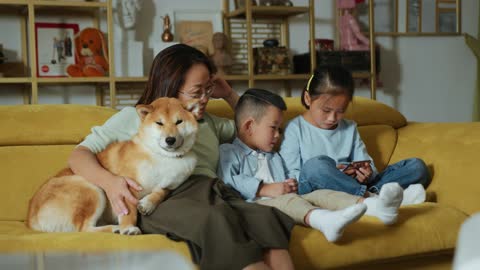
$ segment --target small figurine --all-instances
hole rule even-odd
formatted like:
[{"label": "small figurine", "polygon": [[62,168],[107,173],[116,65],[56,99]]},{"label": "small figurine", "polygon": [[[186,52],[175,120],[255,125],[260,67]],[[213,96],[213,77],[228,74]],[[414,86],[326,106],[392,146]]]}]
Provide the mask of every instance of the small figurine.
[{"label": "small figurine", "polygon": [[143,0],[121,0],[121,10],[120,8],[123,28],[127,29],[131,29],[135,26],[137,13],[141,8]]},{"label": "small figurine", "polygon": [[351,13],[352,9],[356,8],[356,4],[365,1],[363,0],[337,0],[337,7],[341,12],[339,19],[340,43],[340,49],[352,51],[353,50],[369,50],[369,39],[361,33],[360,28],[356,19]]},{"label": "small figurine", "polygon": [[214,53],[210,56],[213,62],[217,69],[217,74],[221,76],[229,73],[232,62],[232,58],[229,51],[229,41],[227,35],[221,32],[213,33],[212,40],[214,51]]},{"label": "small figurine", "polygon": [[163,28],[164,30],[162,34],[162,41],[166,42],[170,42],[173,41],[174,36],[173,35],[171,32],[171,23],[169,15],[168,14],[161,18],[163,18]]}]

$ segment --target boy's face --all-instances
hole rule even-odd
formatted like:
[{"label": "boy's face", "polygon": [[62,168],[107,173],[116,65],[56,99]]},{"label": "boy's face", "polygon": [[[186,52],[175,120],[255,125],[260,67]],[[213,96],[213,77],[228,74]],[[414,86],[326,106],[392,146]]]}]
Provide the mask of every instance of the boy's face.
[{"label": "boy's face", "polygon": [[283,114],[281,110],[273,106],[268,106],[263,117],[258,121],[254,121],[252,125],[251,142],[253,147],[259,150],[266,152],[272,152],[275,146],[278,142],[280,138],[280,128],[282,124],[283,120]]}]

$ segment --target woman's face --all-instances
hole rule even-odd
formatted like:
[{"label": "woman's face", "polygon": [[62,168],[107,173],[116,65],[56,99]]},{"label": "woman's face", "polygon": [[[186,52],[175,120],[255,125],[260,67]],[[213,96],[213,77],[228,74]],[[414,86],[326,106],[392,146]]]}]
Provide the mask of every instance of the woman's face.
[{"label": "woman's face", "polygon": [[199,99],[200,108],[197,119],[201,119],[206,109],[207,104],[210,96],[212,94],[211,90],[213,86],[211,79],[211,75],[207,67],[203,64],[194,64],[187,72],[185,76],[185,81],[178,93],[178,99],[181,101],[188,101],[197,98]]}]

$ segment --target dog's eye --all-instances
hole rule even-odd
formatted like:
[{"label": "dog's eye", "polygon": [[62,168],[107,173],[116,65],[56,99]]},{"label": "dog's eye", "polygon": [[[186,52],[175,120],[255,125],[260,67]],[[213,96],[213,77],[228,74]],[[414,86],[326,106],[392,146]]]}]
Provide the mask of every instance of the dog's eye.
[{"label": "dog's eye", "polygon": [[182,123],[184,121],[182,120],[177,120],[176,125],[178,125]]},{"label": "dog's eye", "polygon": [[163,123],[159,121],[160,122],[156,122],[158,125],[163,126]]}]

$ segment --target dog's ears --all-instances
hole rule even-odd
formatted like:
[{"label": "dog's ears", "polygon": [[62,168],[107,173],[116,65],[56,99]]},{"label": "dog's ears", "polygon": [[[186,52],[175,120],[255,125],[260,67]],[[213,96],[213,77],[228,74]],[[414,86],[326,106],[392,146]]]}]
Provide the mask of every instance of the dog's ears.
[{"label": "dog's ears", "polygon": [[186,101],[182,103],[182,104],[185,109],[186,110],[190,112],[197,118],[199,117],[200,108],[199,99],[191,99],[193,100]]},{"label": "dog's ears", "polygon": [[136,106],[136,110],[138,114],[139,115],[141,120],[143,121],[147,115],[153,111],[153,106],[149,105],[143,105],[141,104]]}]

